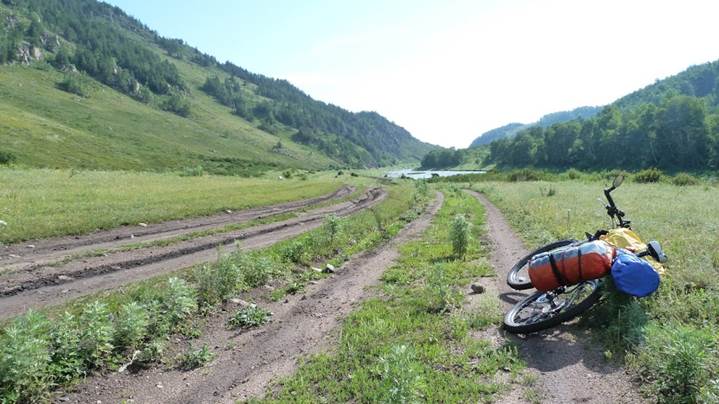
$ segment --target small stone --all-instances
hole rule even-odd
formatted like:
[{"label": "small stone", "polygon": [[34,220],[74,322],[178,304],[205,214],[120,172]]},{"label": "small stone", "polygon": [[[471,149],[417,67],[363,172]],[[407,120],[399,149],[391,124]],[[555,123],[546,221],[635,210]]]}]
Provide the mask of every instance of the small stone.
[{"label": "small stone", "polygon": [[314,267],[311,268],[311,269],[316,272],[318,273],[322,273],[323,271],[323,269]]},{"label": "small stone", "polygon": [[26,246],[28,247],[26,248],[32,249],[36,248],[36,246],[32,244],[30,244]]},{"label": "small stone", "polygon": [[130,237],[130,239],[134,239],[135,238],[134,234],[131,234]]},{"label": "small stone", "polygon": [[65,396],[61,397],[57,400],[61,401],[66,402],[70,400],[69,397]]},{"label": "small stone", "polygon": [[142,223],[138,223],[139,226],[143,227],[147,227],[149,225],[145,223],[140,222]]},{"label": "small stone", "polygon": [[227,209],[227,210],[224,211],[228,214],[234,213],[232,211],[232,210]]},{"label": "small stone", "polygon": [[6,222],[2,220],[0,220],[0,226],[7,226],[7,222]]},{"label": "small stone", "polygon": [[9,257],[12,258],[20,258],[20,256],[15,254],[9,254]]},{"label": "small stone", "polygon": [[328,263],[325,268],[324,271],[326,273],[335,273],[336,269],[332,264]]},{"label": "small stone", "polygon": [[485,287],[479,284],[475,283],[471,285],[471,289],[473,293],[477,294],[481,294],[485,292]]},{"label": "small stone", "polygon": [[63,281],[70,281],[74,279],[74,278],[71,277],[66,275],[59,275],[58,278],[58,280]]},{"label": "small stone", "polygon": [[159,383],[155,386],[159,389],[163,389],[165,387],[160,383]]},{"label": "small stone", "polygon": [[314,281],[310,281],[309,284],[315,285],[320,284],[318,283],[320,282],[316,281],[312,280]]}]

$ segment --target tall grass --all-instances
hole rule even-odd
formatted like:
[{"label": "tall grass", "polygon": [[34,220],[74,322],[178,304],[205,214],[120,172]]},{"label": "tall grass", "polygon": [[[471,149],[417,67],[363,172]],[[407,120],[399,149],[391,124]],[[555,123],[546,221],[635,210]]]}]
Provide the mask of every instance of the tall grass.
[{"label": "tall grass", "polygon": [[[719,375],[719,355],[716,337],[719,333],[719,279],[716,262],[716,252],[719,245],[719,188],[707,185],[677,187],[669,183],[639,184],[627,182],[612,195],[618,205],[633,222],[633,227],[644,240],[659,239],[670,259],[659,291],[646,299],[622,298],[615,294],[610,295],[609,301],[596,307],[589,323],[613,351],[620,354],[628,353],[628,363],[646,383],[644,388],[663,402],[695,402],[717,396],[717,379]],[[567,181],[551,183],[560,195],[572,195],[570,197],[541,198],[542,183],[490,183],[478,185],[503,212],[530,247],[557,239],[582,238],[585,231],[592,233],[597,229],[610,227],[604,208],[597,200],[607,182],[588,182]]]}]

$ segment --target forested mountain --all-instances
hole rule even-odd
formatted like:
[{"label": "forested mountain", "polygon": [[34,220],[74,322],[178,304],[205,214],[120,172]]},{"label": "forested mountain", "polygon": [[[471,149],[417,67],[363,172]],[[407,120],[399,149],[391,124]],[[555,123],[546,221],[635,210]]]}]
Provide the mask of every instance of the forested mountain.
[{"label": "forested mountain", "polygon": [[584,106],[568,111],[562,111],[548,114],[543,116],[536,122],[531,124],[511,123],[501,127],[493,129],[482,134],[471,143],[470,148],[478,147],[492,142],[496,140],[513,136],[522,130],[536,126],[545,128],[557,123],[565,122],[580,118],[589,118],[597,114],[601,109],[601,107],[588,106]]},{"label": "forested mountain", "polygon": [[[336,106],[315,100],[288,82],[249,72],[229,62],[222,63],[178,39],[164,38],[116,7],[93,0],[0,0],[0,110],[8,119],[0,118],[0,153],[23,165],[120,169],[169,169],[198,164],[219,172],[242,173],[248,167],[285,167],[374,166],[419,160],[435,147],[418,141],[402,128],[373,112],[353,113]],[[48,135],[56,140],[47,143]]]},{"label": "forested mountain", "polygon": [[527,124],[517,123],[512,123],[496,128],[490,130],[484,133],[478,137],[471,143],[470,148],[478,147],[482,145],[488,144],[496,140],[507,137],[510,137],[528,126]]},{"label": "forested mountain", "polygon": [[521,131],[513,138],[495,142],[490,145],[490,161],[505,166],[532,166],[552,168],[617,168],[634,169],[654,167],[670,170],[686,170],[701,171],[719,169],[719,81],[719,61],[698,66],[694,66],[681,73],[655,83],[618,100],[604,109],[594,118],[557,124],[547,128],[533,128]]}]

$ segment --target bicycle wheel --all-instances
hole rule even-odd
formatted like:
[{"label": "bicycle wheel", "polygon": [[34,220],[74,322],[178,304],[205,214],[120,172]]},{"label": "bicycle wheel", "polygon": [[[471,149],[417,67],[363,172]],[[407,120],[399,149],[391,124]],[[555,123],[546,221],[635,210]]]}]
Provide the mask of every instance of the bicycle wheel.
[{"label": "bicycle wheel", "polygon": [[576,285],[559,288],[549,292],[537,292],[519,302],[504,316],[504,328],[511,333],[526,334],[535,332],[549,328],[570,320],[590,308],[600,298],[600,280],[591,280]]},{"label": "bicycle wheel", "polygon": [[532,257],[538,254],[547,252],[564,247],[576,242],[576,240],[561,240],[546,245],[535,250],[517,262],[511,269],[507,275],[507,284],[512,288],[518,290],[524,290],[532,288],[532,284],[527,271],[529,262]]}]

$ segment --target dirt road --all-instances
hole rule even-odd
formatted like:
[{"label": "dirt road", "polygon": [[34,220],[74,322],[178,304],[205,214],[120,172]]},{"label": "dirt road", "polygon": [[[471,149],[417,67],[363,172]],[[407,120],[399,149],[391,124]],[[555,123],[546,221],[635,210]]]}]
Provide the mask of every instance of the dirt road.
[{"label": "dirt road", "polygon": [[[538,387],[542,402],[551,403],[641,403],[646,401],[636,391],[623,370],[606,362],[603,357],[600,343],[592,342],[589,335],[570,324],[527,336],[505,336],[514,339],[518,346],[522,357],[527,363],[530,370],[538,376]],[[497,287],[505,312],[516,302],[528,294],[508,288],[505,281],[507,272],[515,263],[529,252],[511,228],[499,210],[482,195],[473,191],[467,191],[477,198],[485,207],[487,214],[488,236],[492,245],[491,261],[497,272]],[[499,401],[509,403],[525,402],[521,390],[517,389]]]},{"label": "dirt road", "polygon": [[312,210],[289,220],[196,238],[161,247],[149,247],[128,251],[119,250],[103,255],[73,259],[53,265],[36,265],[5,273],[0,279],[0,320],[22,313],[28,309],[60,304],[69,300],[101,291],[115,288],[134,282],[217,259],[219,246],[225,254],[237,249],[236,243],[240,241],[242,249],[258,249],[295,236],[319,226],[328,214],[346,216],[375,205],[386,197],[386,192],[378,187],[368,191],[359,199]]},{"label": "dirt road", "polygon": [[270,324],[251,331],[231,331],[226,329],[225,324],[236,308],[230,307],[208,320],[209,328],[193,346],[209,345],[218,355],[210,366],[187,372],[171,369],[153,369],[136,374],[114,373],[105,377],[92,377],[79,386],[76,392],[61,398],[69,402],[105,403],[123,401],[139,403],[209,403],[222,402],[233,403],[237,400],[261,395],[271,381],[291,374],[295,370],[298,357],[323,350],[335,337],[335,331],[343,318],[368,294],[365,288],[376,283],[381,275],[399,255],[398,246],[421,235],[441,206],[444,198],[439,193],[423,215],[408,225],[389,243],[379,249],[354,256],[331,277],[308,287],[302,295],[291,296],[283,302],[271,302],[262,294],[252,296],[262,306],[274,312]]},{"label": "dirt road", "polygon": [[273,215],[288,213],[320,203],[350,195],[356,188],[349,186],[344,186],[332,193],[314,198],[234,212],[227,212],[211,216],[171,221],[141,226],[124,226],[119,228],[96,232],[80,236],[70,236],[31,241],[0,247],[0,274],[17,271],[27,270],[31,268],[50,264],[71,257],[92,251],[119,248],[129,244],[162,240],[187,234],[234,224],[239,224]]}]

